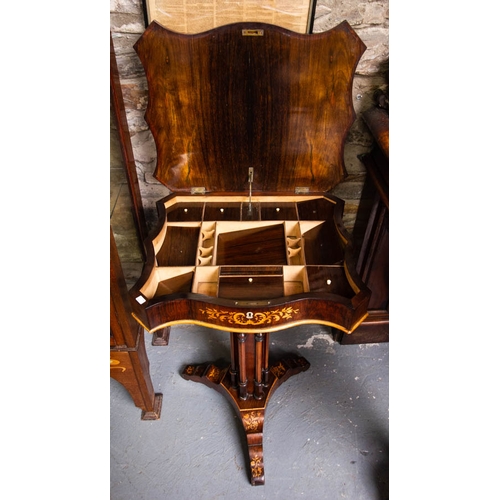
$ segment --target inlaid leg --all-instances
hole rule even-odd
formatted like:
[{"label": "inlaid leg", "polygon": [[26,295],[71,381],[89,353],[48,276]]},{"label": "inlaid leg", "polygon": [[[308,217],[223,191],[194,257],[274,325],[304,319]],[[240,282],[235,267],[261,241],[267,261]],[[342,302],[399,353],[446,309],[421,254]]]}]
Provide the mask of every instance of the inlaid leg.
[{"label": "inlaid leg", "polygon": [[220,367],[210,363],[206,363],[198,365],[188,365],[181,374],[184,379],[201,383],[214,389],[229,399],[239,416],[245,431],[247,443],[250,469],[250,481],[252,485],[264,485],[263,430],[267,403],[274,391],[291,376],[307,370],[311,364],[302,356],[292,355],[283,358],[269,366],[268,355],[268,334],[231,334],[231,365],[224,367]]},{"label": "inlaid leg", "polygon": [[248,410],[239,410],[240,417],[245,431],[247,443],[250,469],[250,481],[252,485],[262,485],[265,483],[264,468],[263,443],[263,431],[265,412],[265,408],[257,408]]}]

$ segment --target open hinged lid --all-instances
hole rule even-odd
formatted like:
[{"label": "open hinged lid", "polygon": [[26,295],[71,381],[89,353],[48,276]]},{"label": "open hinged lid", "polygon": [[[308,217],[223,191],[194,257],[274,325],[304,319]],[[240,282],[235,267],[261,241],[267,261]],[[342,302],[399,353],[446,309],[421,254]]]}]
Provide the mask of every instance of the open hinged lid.
[{"label": "open hinged lid", "polygon": [[345,138],[355,116],[352,104],[352,83],[355,68],[366,47],[346,21],[324,33],[303,35],[276,26],[260,23],[240,23],[223,26],[200,34],[190,35],[175,33],[153,21],[134,46],[145,68],[149,90],[149,99],[146,117],[157,146],[157,165],[154,176],[172,191],[242,192],[248,189],[249,169],[253,167],[253,190],[257,192],[294,192],[298,187],[317,192],[329,191],[345,177],[343,154]]}]

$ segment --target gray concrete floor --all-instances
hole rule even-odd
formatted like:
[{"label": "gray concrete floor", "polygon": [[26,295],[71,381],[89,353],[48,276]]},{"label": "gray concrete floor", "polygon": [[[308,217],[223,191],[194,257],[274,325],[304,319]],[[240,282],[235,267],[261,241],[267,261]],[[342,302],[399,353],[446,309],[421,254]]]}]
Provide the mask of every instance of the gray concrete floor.
[{"label": "gray concrete floor", "polygon": [[276,390],[268,404],[264,429],[264,458],[266,483],[262,486],[250,486],[244,432],[234,410],[223,396],[202,384],[184,380],[179,374],[186,364],[224,359],[229,360],[229,337],[227,333],[196,326],[177,326],[172,328],[169,347],[151,346],[151,334],[145,333],[154,390],[163,394],[161,418],[156,421],[141,421],[141,409],[136,408],[127,391],[111,378],[111,500],[181,500],[190,498],[211,499],[328,499],[379,500],[388,498],[388,372],[389,344],[343,345],[333,342],[328,328],[317,325],[307,325],[271,334],[271,353],[292,352],[304,356],[311,364],[309,370],[292,377]]}]

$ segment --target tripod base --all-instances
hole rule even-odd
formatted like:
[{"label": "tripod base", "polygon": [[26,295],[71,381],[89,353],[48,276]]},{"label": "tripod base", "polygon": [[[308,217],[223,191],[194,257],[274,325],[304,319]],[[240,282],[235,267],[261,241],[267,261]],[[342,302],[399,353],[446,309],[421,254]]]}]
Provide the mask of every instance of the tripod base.
[{"label": "tripod base", "polygon": [[201,383],[215,390],[228,398],[239,415],[246,434],[250,469],[250,481],[252,485],[263,485],[265,481],[263,451],[263,429],[266,405],[273,392],[284,382],[292,376],[307,370],[311,366],[305,358],[295,355],[291,355],[282,358],[271,366],[266,374],[267,381],[257,384],[253,384],[254,392],[245,392],[245,400],[241,396],[241,390],[238,383],[235,383],[229,366],[222,368],[210,363],[186,366],[181,375],[184,379]]}]

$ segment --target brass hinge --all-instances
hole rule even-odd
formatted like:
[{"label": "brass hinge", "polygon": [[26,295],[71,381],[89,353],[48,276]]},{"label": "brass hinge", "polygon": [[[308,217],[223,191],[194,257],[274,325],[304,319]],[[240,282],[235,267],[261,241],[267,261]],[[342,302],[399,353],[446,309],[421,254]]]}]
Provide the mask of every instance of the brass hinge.
[{"label": "brass hinge", "polygon": [[308,194],[310,189],[309,187],[295,187],[295,194]]},{"label": "brass hinge", "polygon": [[191,194],[205,194],[206,192],[206,191],[205,187],[192,187],[191,190]]}]

